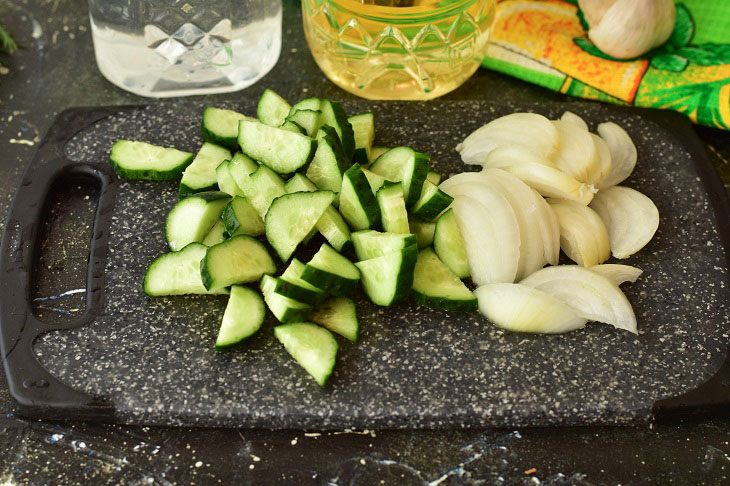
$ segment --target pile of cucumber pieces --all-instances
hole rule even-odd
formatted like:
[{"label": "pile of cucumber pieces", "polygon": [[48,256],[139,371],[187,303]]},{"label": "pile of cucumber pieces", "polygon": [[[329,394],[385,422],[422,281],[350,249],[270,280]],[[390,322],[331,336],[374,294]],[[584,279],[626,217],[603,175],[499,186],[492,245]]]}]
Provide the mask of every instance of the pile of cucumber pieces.
[{"label": "pile of cucumber pieces", "polygon": [[[390,306],[411,294],[418,304],[451,311],[476,311],[477,299],[460,279],[468,277],[469,270],[461,234],[449,205],[453,199],[439,189],[440,175],[430,170],[430,157],[407,147],[388,148],[374,147],[375,127],[372,112],[348,117],[337,102],[311,97],[291,106],[272,90],[266,90],[258,103],[257,120],[230,110],[208,107],[202,116],[202,147],[196,155],[143,142],[118,140],[113,147],[110,162],[120,176],[132,179],[169,180],[181,178],[178,201],[166,217],[166,238],[170,251],[151,262],[144,279],[144,292],[150,296],[193,294],[230,294],[216,343],[217,350],[238,345],[257,332],[263,323],[267,307],[282,324],[274,328],[275,336],[302,367],[324,387],[333,369],[338,347],[333,331],[356,343],[360,331],[352,296],[360,283],[366,295],[377,305]],[[326,241],[307,263],[293,257],[300,244],[307,243],[319,232]],[[265,241],[282,262],[289,265],[281,275]],[[244,285],[258,282],[260,292]]]}]

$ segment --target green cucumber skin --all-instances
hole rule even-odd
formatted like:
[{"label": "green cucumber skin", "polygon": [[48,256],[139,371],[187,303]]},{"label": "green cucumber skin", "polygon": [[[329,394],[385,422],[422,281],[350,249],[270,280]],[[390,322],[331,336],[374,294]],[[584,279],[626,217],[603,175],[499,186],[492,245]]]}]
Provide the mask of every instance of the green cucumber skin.
[{"label": "green cucumber skin", "polygon": [[417,202],[420,197],[424,183],[430,169],[430,155],[417,152],[415,152],[415,166],[409,189],[408,196],[406,200],[406,205],[409,209]]},{"label": "green cucumber skin", "polygon": [[281,278],[277,278],[276,286],[274,292],[299,302],[313,306],[317,305],[325,299],[327,295],[324,291],[315,291],[308,289],[287,281]]},{"label": "green cucumber skin", "polygon": [[397,290],[391,299],[388,303],[373,303],[380,306],[388,307],[406,298],[411,292],[413,284],[415,266],[417,260],[418,250],[416,245],[412,245],[400,250],[402,257],[399,274],[398,274],[395,287]]},{"label": "green cucumber skin", "polygon": [[239,149],[237,139],[237,137],[223,137],[211,131],[203,124],[201,126],[201,137],[204,142],[209,142],[226,148],[234,152]]},{"label": "green cucumber skin", "polygon": [[444,210],[450,206],[453,201],[453,198],[439,189],[437,193],[422,205],[418,208],[413,210],[412,214],[422,220],[428,222],[432,221],[440,215]]},{"label": "green cucumber skin", "polygon": [[168,171],[158,171],[153,169],[137,170],[130,170],[120,166],[114,157],[114,148],[112,148],[112,153],[109,160],[110,164],[119,177],[132,180],[142,180],[161,181],[176,180],[181,178],[184,171],[194,160],[195,154],[189,152],[189,157],[177,167]]},{"label": "green cucumber skin", "polygon": [[459,301],[457,300],[440,297],[434,297],[426,295],[413,289],[412,294],[414,300],[417,304],[435,309],[441,310],[463,312],[474,312],[478,310],[478,301],[476,297],[472,299]]},{"label": "green cucumber skin", "polygon": [[365,148],[355,148],[352,158],[352,162],[360,164],[362,166],[366,166],[369,162],[367,152]]},{"label": "green cucumber skin", "polygon": [[357,288],[358,280],[354,280],[345,278],[320,269],[307,264],[301,276],[302,280],[307,282],[320,288],[329,294],[341,297],[349,297]]},{"label": "green cucumber skin", "polygon": [[380,209],[376,197],[373,193],[369,181],[361,169],[360,164],[353,164],[345,173],[344,177],[348,178],[356,194],[360,196],[361,206],[364,211],[369,224],[368,228],[351,228],[357,230],[362,230],[375,227],[380,221]]},{"label": "green cucumber skin", "polygon": [[181,182],[179,189],[178,196],[179,200],[191,196],[198,194],[202,192],[223,192],[219,191],[218,183],[206,187],[200,188],[192,188],[182,183]]}]

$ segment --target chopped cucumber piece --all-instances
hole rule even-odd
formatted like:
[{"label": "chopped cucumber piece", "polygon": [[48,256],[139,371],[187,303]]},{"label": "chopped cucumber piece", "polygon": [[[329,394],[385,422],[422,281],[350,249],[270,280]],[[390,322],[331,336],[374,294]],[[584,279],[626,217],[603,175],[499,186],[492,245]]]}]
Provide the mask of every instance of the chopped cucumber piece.
[{"label": "chopped cucumber piece", "polygon": [[410,246],[416,245],[417,239],[415,235],[411,234],[407,234],[385,233],[372,230],[365,230],[352,233],[352,239],[358,259],[362,261],[380,257],[400,250]]},{"label": "chopped cucumber piece", "polygon": [[272,203],[275,199],[286,194],[285,185],[284,181],[278,174],[268,167],[261,165],[254,173],[250,175],[250,186],[243,190],[249,200],[259,214],[262,219],[265,218]]},{"label": "chopped cucumber piece", "polygon": [[300,322],[276,326],[274,330],[275,337],[282,343],[287,351],[297,362],[303,368],[315,379],[320,386],[324,387],[332,373],[336,360],[338,345],[333,335],[328,330],[311,323]]},{"label": "chopped cucumber piece", "polygon": [[315,154],[317,142],[309,137],[261,123],[260,122],[240,121],[238,141],[242,149],[243,153],[269,167],[278,173],[285,174],[293,172],[309,163]]},{"label": "chopped cucumber piece", "polygon": [[437,219],[434,235],[434,248],[436,253],[442,262],[455,274],[460,278],[466,278],[470,276],[470,271],[463,238],[452,209],[449,209]]},{"label": "chopped cucumber piece", "polygon": [[233,151],[238,149],[237,137],[238,135],[238,125],[241,120],[255,120],[255,119],[231,110],[212,107],[206,107],[203,113],[202,122],[202,139],[206,142],[210,142],[221,146]]},{"label": "chopped cucumber piece", "polygon": [[373,146],[370,151],[369,158],[369,163],[373,163],[378,157],[389,150],[390,150],[390,148],[381,146]]},{"label": "chopped cucumber piece", "polygon": [[171,250],[177,251],[194,242],[202,242],[213,226],[220,218],[224,208],[230,200],[230,196],[222,192],[211,191],[194,194],[177,202],[168,215],[166,222],[166,240]]},{"label": "chopped cucumber piece", "polygon": [[273,278],[268,275],[264,275],[261,280],[260,287],[267,305],[276,318],[281,322],[285,322],[300,321],[306,319],[312,309],[309,305],[284,296],[276,292],[277,279]]},{"label": "chopped cucumber piece", "polygon": [[225,160],[231,159],[231,152],[227,149],[209,142],[205,142],[201,148],[193,161],[184,171],[181,180],[179,192],[180,196],[184,196],[188,194],[212,190],[217,189],[217,179],[216,168]]},{"label": "chopped cucumber piece", "polygon": [[302,279],[324,290],[330,294],[338,296],[348,296],[354,291],[360,278],[360,273],[356,266],[348,259],[338,253],[327,244],[323,244],[319,250],[305,267],[301,275]]},{"label": "chopped cucumber piece", "polygon": [[412,208],[412,214],[417,217],[425,221],[432,221],[453,202],[453,198],[441,190],[435,185],[428,181],[424,181],[423,188],[420,197]]},{"label": "chopped cucumber piece", "polygon": [[356,313],[356,308],[354,303],[351,299],[343,297],[331,297],[315,308],[310,315],[310,320],[348,339],[353,342],[357,342],[359,338],[359,324]]},{"label": "chopped cucumber piece", "polygon": [[230,292],[230,297],[223,316],[215,345],[216,350],[228,349],[239,344],[257,332],[263,324],[265,316],[265,304],[260,294],[250,288],[233,285]]},{"label": "chopped cucumber piece", "polygon": [[353,129],[348,120],[344,110],[340,104],[329,100],[325,100],[317,98],[308,98],[294,105],[290,111],[290,116],[298,111],[304,110],[321,111],[321,118],[320,125],[328,125],[335,129],[342,144],[345,155],[347,159],[351,160],[355,149],[355,143]]},{"label": "chopped cucumber piece", "polygon": [[190,164],[194,157],[192,153],[180,151],[174,148],[161,147],[142,142],[123,140],[118,140],[112,147],[110,158],[110,164],[119,176],[129,179],[150,180],[173,180],[179,178],[183,172]]},{"label": "chopped cucumber piece", "polygon": [[311,181],[321,190],[329,190],[338,194],[341,190],[343,173],[349,168],[350,164],[343,152],[341,144],[334,129],[328,126],[323,126],[317,133],[317,138],[318,146],[314,157],[307,169],[306,174],[307,178]]},{"label": "chopped cucumber piece", "polygon": [[153,296],[182,295],[189,294],[223,294],[228,292],[223,288],[210,291],[205,288],[200,273],[200,263],[207,251],[207,247],[199,243],[191,243],[179,251],[162,255],[154,260],[149,266],[144,277],[143,288],[146,295]]},{"label": "chopped cucumber piece", "polygon": [[408,216],[403,195],[402,183],[394,183],[383,187],[377,192],[377,199],[381,214],[381,220],[383,228],[387,232],[407,234],[411,233],[408,222]]},{"label": "chopped cucumber piece", "polygon": [[257,108],[257,116],[260,122],[270,126],[278,127],[283,123],[291,108],[289,104],[280,96],[271,89],[266,89],[260,99]]},{"label": "chopped cucumber piece", "polygon": [[304,192],[314,192],[318,190],[317,186],[310,180],[304,175],[300,173],[296,173],[286,182],[285,187],[287,193]]},{"label": "chopped cucumber piece", "polygon": [[316,305],[322,301],[327,295],[324,291],[301,279],[305,267],[306,266],[295,257],[283,274],[277,279],[276,292],[286,297],[311,305]]},{"label": "chopped cucumber piece", "polygon": [[361,230],[368,229],[377,224],[380,218],[380,212],[377,201],[371,189],[369,181],[358,164],[355,164],[344,173],[340,196],[340,200],[339,211],[353,230]]},{"label": "chopped cucumber piece", "polygon": [[414,272],[413,287],[414,300],[419,304],[437,309],[467,312],[477,311],[478,304],[477,298],[464,284],[438,257],[430,247],[419,252]]},{"label": "chopped cucumber piece", "polygon": [[372,145],[374,141],[375,133],[374,118],[373,113],[366,113],[353,116],[348,119],[353,129],[355,145],[355,151],[353,155],[353,161],[362,164],[368,164],[370,161],[370,153]]},{"label": "chopped cucumber piece", "polygon": [[247,198],[237,196],[230,201],[223,211],[222,215],[222,219],[225,225],[225,229],[229,236],[234,236],[240,234],[252,236],[258,236],[264,234],[264,225],[263,221],[256,210],[252,205]]},{"label": "chopped cucumber piece", "polygon": [[396,147],[384,153],[374,162],[370,165],[368,169],[391,181],[403,183],[404,196],[407,207],[411,207],[417,201],[420,196],[423,184],[429,171],[430,155],[419,153],[408,147]]},{"label": "chopped cucumber piece", "polygon": [[282,260],[287,261],[296,248],[315,227],[318,221],[334,199],[334,194],[330,191],[317,191],[315,192],[298,192],[284,195],[275,199],[266,214],[265,220],[266,238]]},{"label": "chopped cucumber piece", "polygon": [[236,183],[231,174],[229,166],[230,162],[229,160],[224,160],[216,169],[216,175],[218,187],[221,192],[225,192],[231,196],[239,196],[243,195],[242,192]]},{"label": "chopped cucumber piece", "polygon": [[209,247],[222,242],[226,240],[228,236],[225,230],[225,226],[222,219],[218,219],[214,225],[205,237],[202,242],[202,244]]},{"label": "chopped cucumber piece", "polygon": [[272,274],[276,272],[276,267],[271,257],[263,244],[252,237],[245,235],[238,235],[209,248],[200,264],[200,274],[202,275],[203,283],[207,289],[213,289],[257,281],[265,274]]},{"label": "chopped cucumber piece", "polygon": [[427,175],[426,180],[433,184],[434,185],[438,186],[440,183],[442,178],[441,174],[438,173],[434,171],[429,171]]},{"label": "chopped cucumber piece", "polygon": [[288,115],[292,115],[297,111],[303,110],[320,111],[321,113],[322,100],[315,97],[311,97],[300,101],[294,105],[293,105],[288,114]]},{"label": "chopped cucumber piece", "polygon": [[286,117],[285,124],[287,121],[294,123],[304,129],[304,134],[313,138],[322,124],[321,119],[321,112],[312,110],[299,110]]},{"label": "chopped cucumber piece", "polygon": [[421,249],[432,245],[433,243],[436,223],[430,222],[410,221],[409,224],[411,231],[416,235],[418,248]]},{"label": "chopped cucumber piece", "polygon": [[285,120],[283,124],[278,128],[285,130],[304,135],[307,135],[307,131],[301,126],[294,122],[289,120]]},{"label": "chopped cucumber piece", "polygon": [[371,187],[373,194],[376,194],[379,189],[387,182],[391,183],[394,181],[389,181],[381,176],[363,168],[362,171],[365,175]]},{"label": "chopped cucumber piece", "polygon": [[360,269],[363,289],[372,302],[380,306],[389,306],[404,298],[410,291],[413,283],[414,271],[418,253],[417,246],[413,245],[398,251],[379,257],[359,262],[355,264]]}]

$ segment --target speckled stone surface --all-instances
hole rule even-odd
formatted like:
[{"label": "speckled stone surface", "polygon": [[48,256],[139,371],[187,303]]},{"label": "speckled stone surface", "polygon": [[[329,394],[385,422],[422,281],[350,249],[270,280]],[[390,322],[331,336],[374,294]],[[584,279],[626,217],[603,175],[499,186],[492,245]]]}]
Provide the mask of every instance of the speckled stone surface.
[{"label": "speckled stone surface", "polygon": [[[638,116],[588,102],[570,105],[592,125],[610,118],[625,127],[637,144],[641,160],[627,184],[649,195],[658,206],[662,221],[655,239],[641,252],[625,262],[645,270],[639,281],[625,289],[639,319],[639,337],[597,323],[567,335],[547,337],[507,333],[493,327],[478,314],[464,315],[434,311],[406,303],[385,310],[357,297],[362,339],[356,346],[341,340],[339,361],[329,387],[323,391],[287,354],[271,333],[272,317],[249,345],[230,353],[215,353],[213,344],[225,304],[225,297],[180,297],[149,299],[142,294],[141,281],[148,262],[164,251],[164,216],[177,199],[175,183],[122,182],[111,229],[111,254],[108,262],[105,312],[93,325],[73,331],[46,334],[35,346],[39,358],[56,376],[74,387],[112,398],[121,422],[152,424],[290,427],[411,427],[512,426],[563,424],[622,424],[649,421],[653,401],[692,389],[713,374],[724,359],[728,332],[728,271],[707,198],[688,153],[663,128]],[[435,169],[445,174],[466,170],[452,148],[470,132],[491,118],[515,111],[535,110],[554,117],[562,113],[559,105],[498,104],[481,102],[377,103],[360,101],[344,103],[349,113],[373,111],[376,117],[376,143],[386,145],[407,144],[432,155]],[[116,138],[134,138],[194,151],[199,144],[198,125],[202,104],[161,104],[148,109],[115,115],[82,132],[67,145],[67,155],[75,160],[104,160]],[[254,101],[228,106],[253,114]]]}]

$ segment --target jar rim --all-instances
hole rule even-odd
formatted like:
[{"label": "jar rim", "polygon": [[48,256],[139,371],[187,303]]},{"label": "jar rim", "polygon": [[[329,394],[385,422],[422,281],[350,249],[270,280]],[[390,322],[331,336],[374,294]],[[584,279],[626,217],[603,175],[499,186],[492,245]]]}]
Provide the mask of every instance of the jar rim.
[{"label": "jar rim", "polygon": [[383,6],[363,3],[358,0],[322,0],[325,2],[332,4],[337,7],[359,17],[374,21],[386,22],[396,20],[401,23],[426,20],[434,16],[443,16],[457,14],[480,0],[454,0],[445,5],[438,6],[443,3],[443,0],[430,0],[427,5],[423,5],[408,7],[401,7]]}]

